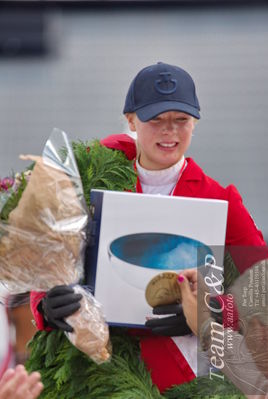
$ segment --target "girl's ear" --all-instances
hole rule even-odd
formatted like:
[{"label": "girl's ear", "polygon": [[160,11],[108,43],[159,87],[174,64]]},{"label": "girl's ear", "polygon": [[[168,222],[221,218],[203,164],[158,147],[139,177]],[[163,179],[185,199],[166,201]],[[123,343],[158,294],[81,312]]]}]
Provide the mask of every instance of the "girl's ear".
[{"label": "girl's ear", "polygon": [[135,120],[135,113],[126,113],[125,116],[127,120],[130,131],[136,132],[134,131],[136,131]]},{"label": "girl's ear", "polygon": [[194,136],[193,132],[195,131],[195,128],[198,121],[198,119],[194,118],[193,119],[193,123],[192,136]]}]

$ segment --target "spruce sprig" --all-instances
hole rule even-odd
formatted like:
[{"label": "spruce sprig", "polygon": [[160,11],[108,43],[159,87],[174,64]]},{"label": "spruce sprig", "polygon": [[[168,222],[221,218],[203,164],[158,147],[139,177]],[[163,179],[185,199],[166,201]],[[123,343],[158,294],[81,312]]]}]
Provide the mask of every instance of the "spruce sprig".
[{"label": "spruce sprig", "polygon": [[119,191],[135,191],[136,178],[136,174],[133,168],[133,161],[129,161],[123,152],[111,149],[110,149],[100,144],[99,140],[95,140],[91,142],[73,142],[72,145],[74,153],[80,174],[84,191],[84,194],[88,207],[90,203],[90,189],[101,189]]}]

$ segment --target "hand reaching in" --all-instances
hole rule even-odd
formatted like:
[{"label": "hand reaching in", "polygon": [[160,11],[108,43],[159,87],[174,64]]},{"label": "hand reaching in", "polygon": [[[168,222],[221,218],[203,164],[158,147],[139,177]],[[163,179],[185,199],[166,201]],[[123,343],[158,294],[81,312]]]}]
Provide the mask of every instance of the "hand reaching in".
[{"label": "hand reaching in", "polygon": [[[187,324],[195,335],[198,335],[198,324],[201,325],[206,319],[210,317],[210,313],[209,309],[206,305],[204,299],[205,299],[206,287],[202,276],[196,268],[194,269],[187,269],[181,272],[178,278],[178,283],[180,286],[181,291],[183,312],[185,316]],[[197,297],[197,289],[199,290]],[[209,301],[209,298],[206,299]]]},{"label": "hand reaching in", "polygon": [[0,399],[37,399],[43,389],[43,385],[40,381],[40,375],[37,371],[30,374],[28,374],[23,365],[19,365],[14,369],[9,369],[4,373],[2,378],[0,381]]}]

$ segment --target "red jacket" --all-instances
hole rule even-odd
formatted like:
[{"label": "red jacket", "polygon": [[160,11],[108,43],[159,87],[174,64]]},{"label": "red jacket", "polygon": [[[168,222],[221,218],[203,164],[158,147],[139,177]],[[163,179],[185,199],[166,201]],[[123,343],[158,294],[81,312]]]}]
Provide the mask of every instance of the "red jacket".
[{"label": "red jacket", "polygon": [[[231,185],[226,188],[224,188],[217,182],[206,175],[202,170],[191,158],[187,158],[187,166],[176,186],[173,195],[178,196],[225,200],[229,202],[228,209],[226,239],[226,246],[230,246],[232,252],[232,256],[236,259],[240,274],[255,262],[267,256],[267,248],[261,232],[256,226],[252,218],[244,206],[240,195],[235,186]],[[191,380],[196,377],[187,362],[171,338],[162,337],[145,336],[141,338],[141,354],[148,368],[151,372],[152,380],[159,388],[162,391],[175,384],[180,384]],[[112,135],[100,141],[106,147],[124,151],[129,160],[136,158],[136,148],[134,140],[126,134]],[[31,304],[33,313],[37,324],[37,328],[44,329],[44,325],[42,317],[38,311],[37,306],[44,294],[32,292],[31,297]],[[240,246],[248,248],[242,260]],[[137,192],[142,192],[141,186],[138,180],[137,185]],[[259,249],[252,254],[252,246]],[[261,248],[265,249],[260,251]]]}]

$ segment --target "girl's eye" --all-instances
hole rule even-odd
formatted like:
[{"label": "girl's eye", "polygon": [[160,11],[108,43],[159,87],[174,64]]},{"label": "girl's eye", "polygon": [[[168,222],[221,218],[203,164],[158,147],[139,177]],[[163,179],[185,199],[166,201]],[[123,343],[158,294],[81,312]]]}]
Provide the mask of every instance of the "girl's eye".
[{"label": "girl's eye", "polygon": [[176,122],[186,122],[187,120],[187,118],[178,118],[177,117]]}]

